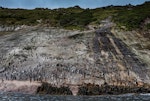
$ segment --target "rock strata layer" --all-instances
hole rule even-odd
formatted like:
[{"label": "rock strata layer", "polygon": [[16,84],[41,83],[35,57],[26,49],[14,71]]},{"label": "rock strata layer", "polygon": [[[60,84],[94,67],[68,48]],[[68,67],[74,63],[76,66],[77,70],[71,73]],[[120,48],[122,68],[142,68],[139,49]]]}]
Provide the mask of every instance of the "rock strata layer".
[{"label": "rock strata layer", "polygon": [[[126,41],[121,37],[109,28],[103,27],[96,31],[95,33],[91,31],[83,31],[85,32],[63,30],[63,29],[40,27],[32,27],[28,28],[14,32],[12,34],[0,36],[0,76],[2,80],[27,80],[31,82],[36,81],[47,82],[51,84],[59,87],[62,85],[69,86],[73,90],[79,87],[77,85],[87,84],[89,83],[98,85],[100,86],[106,83],[110,85],[117,86],[135,86],[140,87],[146,84],[150,84],[150,67],[148,63],[142,58],[140,58],[141,54],[140,55],[136,54]],[[144,53],[149,60],[150,55],[148,50],[148,53]]]},{"label": "rock strata layer", "polygon": [[10,26],[4,25],[0,25],[0,32],[6,32],[13,31],[17,31],[21,29],[27,27],[24,25],[18,25]]}]

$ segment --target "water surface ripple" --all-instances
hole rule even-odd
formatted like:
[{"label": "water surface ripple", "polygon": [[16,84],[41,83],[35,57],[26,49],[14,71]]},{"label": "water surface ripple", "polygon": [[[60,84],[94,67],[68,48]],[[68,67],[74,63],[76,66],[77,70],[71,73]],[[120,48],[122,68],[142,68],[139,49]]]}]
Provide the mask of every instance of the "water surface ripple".
[{"label": "water surface ripple", "polygon": [[12,93],[8,93],[0,92],[0,101],[150,101],[150,94],[136,94],[138,95],[133,94],[117,95],[109,95],[93,96],[62,96],[46,95],[32,95],[28,94]]}]

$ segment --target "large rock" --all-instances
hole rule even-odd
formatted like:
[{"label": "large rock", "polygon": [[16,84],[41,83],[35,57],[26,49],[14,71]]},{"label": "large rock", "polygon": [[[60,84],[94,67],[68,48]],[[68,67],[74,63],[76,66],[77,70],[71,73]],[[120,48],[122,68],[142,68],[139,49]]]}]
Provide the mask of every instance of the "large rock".
[{"label": "large rock", "polygon": [[[89,83],[98,85],[102,85],[106,83],[109,85],[118,86],[139,86],[150,85],[150,69],[149,62],[141,58],[142,53],[138,54],[134,52],[135,47],[133,50],[130,44],[123,40],[122,36],[116,32],[110,32],[110,28],[103,27],[95,33],[87,31],[82,32],[74,31],[70,31],[61,29],[41,27],[36,27],[38,28],[32,27],[28,28],[24,31],[22,30],[11,33],[13,34],[5,35],[0,37],[0,71],[1,69],[0,77],[4,79],[11,80],[21,80],[40,81],[45,81],[53,85],[58,86],[66,85],[72,87],[74,89],[80,85]],[[132,39],[134,38],[129,37],[124,39],[128,40]],[[147,57],[150,57],[149,51],[147,51]],[[136,38],[137,36],[140,40],[140,37],[135,35]],[[139,49],[137,52],[139,53]],[[144,39],[145,38],[141,36]]]}]

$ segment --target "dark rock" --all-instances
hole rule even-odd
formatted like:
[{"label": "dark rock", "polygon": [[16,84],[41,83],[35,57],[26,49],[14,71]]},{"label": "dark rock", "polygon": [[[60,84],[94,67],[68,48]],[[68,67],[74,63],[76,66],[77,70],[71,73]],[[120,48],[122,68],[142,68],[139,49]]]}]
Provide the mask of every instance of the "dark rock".
[{"label": "dark rock", "polygon": [[37,88],[37,94],[44,94],[57,95],[72,95],[72,93],[69,87],[62,86],[58,88],[59,87],[53,86],[52,85],[45,82],[43,82],[41,86]]},{"label": "dark rock", "polygon": [[150,92],[150,88],[138,87],[123,86],[116,86],[104,84],[101,86],[93,84],[84,84],[79,87],[78,95],[102,95],[107,94],[111,95],[112,94],[119,94],[134,93],[148,93]]}]

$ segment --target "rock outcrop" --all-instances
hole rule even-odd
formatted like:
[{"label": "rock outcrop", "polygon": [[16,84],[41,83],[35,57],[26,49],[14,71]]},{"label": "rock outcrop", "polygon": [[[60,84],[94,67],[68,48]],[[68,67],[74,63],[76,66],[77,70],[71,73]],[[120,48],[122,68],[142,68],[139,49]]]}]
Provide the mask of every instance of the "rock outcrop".
[{"label": "rock outcrop", "polygon": [[17,31],[23,28],[25,28],[25,25],[16,25],[12,26],[14,25],[9,26],[5,25],[0,25],[0,32],[4,32],[13,31]]},{"label": "rock outcrop", "polygon": [[[42,27],[44,28],[37,27],[33,27],[29,29],[12,32],[12,34],[6,35],[0,37],[0,75],[1,79],[6,80],[25,80],[47,82],[51,84],[59,87],[63,85],[70,87],[71,89],[75,89],[79,87],[79,85],[91,83],[91,84],[95,84],[100,86],[106,83],[109,85],[126,87],[132,86],[141,87],[150,84],[150,67],[149,62],[144,60],[144,58],[141,58],[142,52],[139,54],[135,53],[133,48],[124,40],[118,32],[113,30],[109,27],[103,26],[95,32],[89,31],[85,32],[71,31],[60,29]],[[149,50],[147,53],[142,54],[146,54],[148,59],[150,58]],[[128,38],[132,38],[132,36]],[[128,40],[127,38],[124,39]],[[141,36],[144,39],[145,38]]]}]

